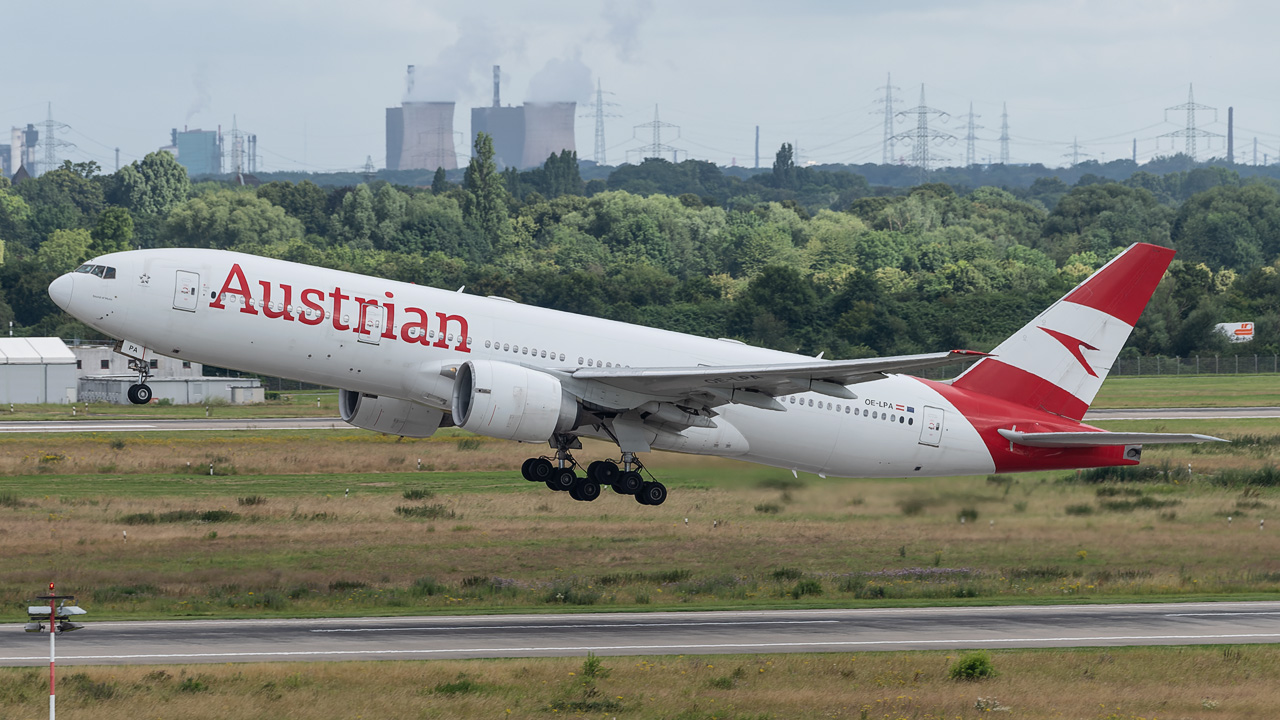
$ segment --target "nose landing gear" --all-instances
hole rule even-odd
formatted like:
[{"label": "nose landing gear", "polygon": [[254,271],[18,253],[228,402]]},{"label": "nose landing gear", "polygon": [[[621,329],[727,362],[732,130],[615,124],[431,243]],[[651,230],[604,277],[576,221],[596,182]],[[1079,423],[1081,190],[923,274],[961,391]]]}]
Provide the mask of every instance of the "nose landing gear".
[{"label": "nose landing gear", "polygon": [[129,358],[129,369],[139,374],[139,382],[128,389],[127,396],[131,403],[141,405],[149,403],[153,396],[152,389],[146,384],[146,380],[151,376],[149,363],[144,360]]}]

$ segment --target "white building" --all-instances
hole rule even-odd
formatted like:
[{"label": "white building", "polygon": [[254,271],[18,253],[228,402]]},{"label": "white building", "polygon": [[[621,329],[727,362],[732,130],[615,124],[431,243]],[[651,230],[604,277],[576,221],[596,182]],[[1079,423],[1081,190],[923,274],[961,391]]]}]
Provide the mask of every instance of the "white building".
[{"label": "white building", "polygon": [[[202,404],[214,398],[220,398],[231,404],[259,403],[265,401],[265,390],[257,378],[204,377],[202,364],[155,354],[147,358],[152,376],[146,382],[153,392],[153,402],[167,400],[174,404]],[[85,402],[103,402],[115,404],[129,404],[127,393],[129,387],[138,382],[137,374],[129,369],[129,358],[114,351],[113,346],[105,345],[73,346],[70,351],[74,353],[79,399]]]},{"label": "white building", "polygon": [[38,338],[0,337],[0,403],[70,403],[77,401],[76,357],[60,339],[52,337]]}]

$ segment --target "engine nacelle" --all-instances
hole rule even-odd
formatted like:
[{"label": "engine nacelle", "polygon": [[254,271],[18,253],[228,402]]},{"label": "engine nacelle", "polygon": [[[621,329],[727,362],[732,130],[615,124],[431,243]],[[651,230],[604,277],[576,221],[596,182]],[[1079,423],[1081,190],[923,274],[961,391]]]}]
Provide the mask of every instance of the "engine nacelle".
[{"label": "engine nacelle", "polygon": [[343,420],[354,426],[387,434],[418,438],[430,437],[444,422],[444,410],[396,398],[371,395],[343,389],[339,391],[340,414]]},{"label": "engine nacelle", "polygon": [[486,436],[530,442],[546,442],[556,433],[569,431],[578,426],[580,410],[577,400],[565,392],[557,378],[539,371],[504,362],[481,360],[464,362],[458,369],[453,389],[452,410],[454,424],[466,430]]}]

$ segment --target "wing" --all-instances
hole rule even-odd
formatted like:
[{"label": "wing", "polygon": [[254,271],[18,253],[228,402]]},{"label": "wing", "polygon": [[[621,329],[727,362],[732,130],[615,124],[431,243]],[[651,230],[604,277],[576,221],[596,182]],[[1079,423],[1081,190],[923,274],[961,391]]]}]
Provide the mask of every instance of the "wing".
[{"label": "wing", "polygon": [[1053,432],[1029,433],[999,428],[998,433],[1013,443],[1031,447],[1095,447],[1152,444],[1171,444],[1217,442],[1228,442],[1220,438],[1198,434],[1121,432]]},{"label": "wing", "polygon": [[857,395],[845,386],[883,378],[889,374],[920,370],[987,355],[976,351],[955,350],[947,352],[902,356],[833,361],[815,360],[797,363],[659,368],[579,368],[566,373],[574,379],[607,385],[628,395],[675,401],[690,399],[709,406],[738,403],[776,410],[784,409],[773,397],[800,392],[815,392],[837,398],[856,399]]}]

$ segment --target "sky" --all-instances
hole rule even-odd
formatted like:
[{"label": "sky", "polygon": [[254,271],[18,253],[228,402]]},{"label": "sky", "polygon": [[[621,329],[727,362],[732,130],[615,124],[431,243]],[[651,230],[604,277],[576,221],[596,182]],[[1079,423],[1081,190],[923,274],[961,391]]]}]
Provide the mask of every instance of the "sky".
[{"label": "sky", "polygon": [[[1186,128],[1184,104],[1193,85],[1196,103],[1215,109],[1197,112],[1197,128],[1224,136],[1197,139],[1198,157],[1224,156],[1228,105],[1235,108],[1237,162],[1252,162],[1253,138],[1271,163],[1280,155],[1280,96],[1274,76],[1280,49],[1272,36],[1280,18],[1280,4],[1266,2],[1153,0],[870,0],[704,0],[419,2],[414,0],[230,0],[201,4],[154,0],[53,0],[10,5],[6,10],[8,72],[0,91],[0,125],[21,126],[53,118],[69,126],[58,138],[75,144],[59,157],[95,161],[111,172],[117,146],[124,164],[168,144],[170,128],[239,129],[257,134],[260,170],[338,171],[385,165],[385,109],[405,100],[405,66],[416,65],[416,95],[458,103],[454,123],[460,165],[466,162],[471,107],[491,104],[492,65],[501,65],[504,105],[537,98],[579,101],[576,137],[579,158],[593,159],[596,81],[606,90],[606,162],[638,162],[652,132],[634,127],[659,118],[678,127],[664,130],[662,143],[682,149],[678,157],[752,166],[757,125],[762,167],[786,141],[804,163],[879,163],[883,154],[885,80],[891,75],[899,111],[925,104],[948,115],[930,115],[930,129],[945,135],[929,147],[937,165],[964,165],[970,102],[976,115],[976,159],[998,159],[1002,107],[1007,105],[1011,162],[1066,165],[1078,140],[1080,160],[1130,158],[1135,138],[1140,161],[1186,149],[1185,138],[1159,136]],[[894,123],[894,133],[915,131],[918,116],[906,113]],[[897,160],[911,162],[910,140],[895,144]]]}]

